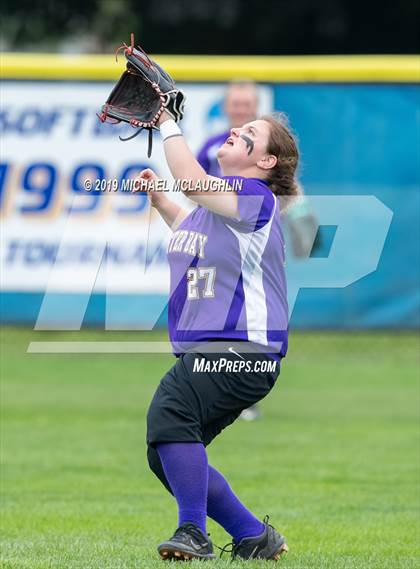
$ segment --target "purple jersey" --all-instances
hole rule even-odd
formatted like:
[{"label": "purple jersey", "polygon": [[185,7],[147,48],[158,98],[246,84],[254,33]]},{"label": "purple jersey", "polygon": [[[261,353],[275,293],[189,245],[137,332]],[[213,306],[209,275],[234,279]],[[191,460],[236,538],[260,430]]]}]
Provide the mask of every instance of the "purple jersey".
[{"label": "purple jersey", "polygon": [[197,159],[206,172],[207,174],[218,177],[221,177],[221,173],[220,166],[217,159],[217,151],[230,135],[230,131],[227,131],[220,134],[210,137],[198,153]]},{"label": "purple jersey", "polygon": [[198,343],[217,340],[248,341],[261,347],[267,353],[285,356],[287,347],[288,308],[284,264],[285,260],[283,235],[281,230],[279,202],[263,180],[236,176],[222,177],[235,187],[241,183],[241,189],[237,191],[240,220],[216,214],[203,207],[198,207],[187,216],[173,234],[168,247],[168,256],[170,267],[169,334],[176,356]]}]

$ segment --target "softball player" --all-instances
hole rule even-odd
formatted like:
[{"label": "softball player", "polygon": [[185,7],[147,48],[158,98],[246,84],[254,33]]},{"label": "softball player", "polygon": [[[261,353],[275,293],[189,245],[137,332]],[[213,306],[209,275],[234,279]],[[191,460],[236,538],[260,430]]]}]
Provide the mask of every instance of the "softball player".
[{"label": "softball player", "polygon": [[[160,192],[149,192],[150,201],[173,231],[168,250],[170,270],[169,333],[177,361],[162,379],[149,408],[147,423],[148,458],[151,469],[176,499],[179,512],[178,528],[172,537],[157,547],[163,559],[214,559],[213,546],[206,532],[206,516],[211,517],[232,536],[232,555],[239,558],[277,559],[287,548],[284,538],[265,519],[261,521],[240,502],[221,473],[208,464],[205,447],[246,408],[265,397],[273,387],[280,370],[280,359],[286,355],[288,318],[284,269],[284,248],[280,220],[280,210],[288,196],[295,196],[298,190],[294,176],[299,158],[296,143],[285,122],[268,116],[231,129],[230,135],[220,147],[218,157],[223,173],[222,179],[207,175],[188,147],[177,124],[164,112],[159,121],[167,163],[174,178],[186,182],[181,187],[197,206],[189,215]],[[139,177],[150,185],[158,179],[151,170],[144,170]]]}]

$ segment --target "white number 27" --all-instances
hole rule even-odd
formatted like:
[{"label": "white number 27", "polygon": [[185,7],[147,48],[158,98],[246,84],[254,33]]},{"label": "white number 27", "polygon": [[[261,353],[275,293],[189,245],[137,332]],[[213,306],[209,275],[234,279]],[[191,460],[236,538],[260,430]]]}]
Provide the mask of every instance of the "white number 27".
[{"label": "white number 27", "polygon": [[202,298],[211,298],[215,297],[214,288],[216,273],[216,267],[200,267],[198,268],[189,268],[187,272],[187,296],[188,300],[195,300],[200,298],[200,292],[198,286],[200,280],[205,279],[204,287],[201,294]]}]

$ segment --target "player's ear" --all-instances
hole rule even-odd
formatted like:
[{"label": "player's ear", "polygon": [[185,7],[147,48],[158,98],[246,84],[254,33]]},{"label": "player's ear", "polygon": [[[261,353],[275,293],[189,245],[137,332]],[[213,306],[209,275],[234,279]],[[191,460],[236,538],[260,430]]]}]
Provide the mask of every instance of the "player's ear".
[{"label": "player's ear", "polygon": [[278,160],[276,156],[271,154],[266,154],[257,162],[257,166],[265,170],[273,169],[276,165]]}]

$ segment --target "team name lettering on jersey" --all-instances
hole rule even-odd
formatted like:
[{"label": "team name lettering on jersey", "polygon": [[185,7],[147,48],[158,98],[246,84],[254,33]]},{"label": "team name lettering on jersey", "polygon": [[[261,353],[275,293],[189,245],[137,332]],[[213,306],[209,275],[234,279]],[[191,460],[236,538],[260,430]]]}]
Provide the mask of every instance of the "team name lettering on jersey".
[{"label": "team name lettering on jersey", "polygon": [[204,249],[208,239],[207,235],[198,232],[185,230],[178,230],[173,234],[168,247],[168,252],[173,252],[186,253],[194,257],[198,255],[199,258],[205,258],[205,253]]}]

